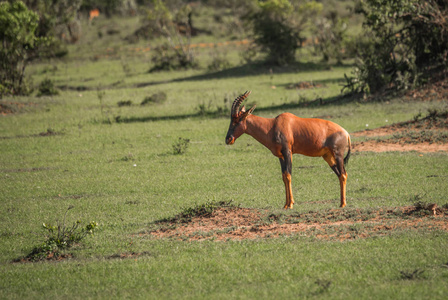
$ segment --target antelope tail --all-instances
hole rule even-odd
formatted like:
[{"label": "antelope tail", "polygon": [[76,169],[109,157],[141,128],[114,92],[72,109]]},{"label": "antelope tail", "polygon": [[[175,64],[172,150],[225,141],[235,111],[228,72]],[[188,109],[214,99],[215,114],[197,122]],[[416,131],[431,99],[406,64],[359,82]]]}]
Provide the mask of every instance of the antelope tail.
[{"label": "antelope tail", "polygon": [[344,159],[344,166],[347,166],[348,165],[349,157],[350,159],[351,149],[351,140],[349,134],[348,136],[348,151],[346,157]]}]

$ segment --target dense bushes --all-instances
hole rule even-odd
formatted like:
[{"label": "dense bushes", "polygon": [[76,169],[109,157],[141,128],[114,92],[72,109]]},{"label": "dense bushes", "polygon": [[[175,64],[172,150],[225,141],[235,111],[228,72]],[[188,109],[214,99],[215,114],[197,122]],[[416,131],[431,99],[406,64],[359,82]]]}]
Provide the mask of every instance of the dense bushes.
[{"label": "dense bushes", "polygon": [[379,92],[388,89],[405,89],[425,82],[430,75],[446,68],[448,51],[448,2],[440,0],[421,1],[417,0],[401,0],[397,1],[375,0],[365,0],[357,10],[365,16],[364,26],[366,30],[364,37],[358,44],[358,56],[353,78],[348,78],[348,86],[352,91]]},{"label": "dense bushes", "polygon": [[36,31],[38,24],[38,16],[27,8],[22,2],[14,2],[11,4],[3,1],[0,5],[0,41],[1,39],[0,48],[0,98],[2,94],[22,94],[27,92],[27,88],[24,84],[24,75],[27,64],[29,60],[33,55],[39,41],[36,35]]}]

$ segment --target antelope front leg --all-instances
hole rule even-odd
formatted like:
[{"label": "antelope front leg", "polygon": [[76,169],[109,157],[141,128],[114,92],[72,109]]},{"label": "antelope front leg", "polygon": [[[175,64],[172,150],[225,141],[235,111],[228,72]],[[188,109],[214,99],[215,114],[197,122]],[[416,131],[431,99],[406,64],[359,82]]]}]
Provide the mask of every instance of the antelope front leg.
[{"label": "antelope front leg", "polygon": [[284,208],[285,209],[293,209],[294,201],[292,191],[291,181],[292,161],[292,155],[290,150],[284,150],[286,151],[282,151],[283,157],[284,158],[280,158],[280,161],[282,169],[282,178],[285,185],[286,201]]}]

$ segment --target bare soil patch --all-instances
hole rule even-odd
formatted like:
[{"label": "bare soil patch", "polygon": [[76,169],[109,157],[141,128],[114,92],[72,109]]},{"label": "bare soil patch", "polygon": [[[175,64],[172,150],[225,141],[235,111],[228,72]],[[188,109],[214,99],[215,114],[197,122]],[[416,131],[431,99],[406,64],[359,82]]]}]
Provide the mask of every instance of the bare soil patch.
[{"label": "bare soil patch", "polygon": [[136,259],[136,258],[145,256],[149,256],[151,255],[150,252],[145,251],[143,252],[129,252],[114,254],[110,256],[106,257],[106,259],[125,259],[132,258]]},{"label": "bare soil patch", "polygon": [[393,152],[391,151],[407,152],[414,151],[423,153],[444,152],[448,152],[448,144],[433,144],[429,143],[411,144],[384,142],[379,141],[375,140],[368,140],[370,141],[359,142],[353,144],[353,150],[356,152],[366,151],[373,152]]},{"label": "bare soil patch", "polygon": [[396,151],[438,152],[441,151],[448,152],[448,111],[441,112],[435,111],[429,111],[427,116],[423,118],[419,115],[415,116],[413,120],[390,125],[371,130],[366,130],[352,133],[351,137],[367,137],[367,140],[353,143],[353,147],[354,151],[371,151],[375,152]]},{"label": "bare soil patch", "polygon": [[214,240],[218,241],[273,238],[284,236],[298,235],[318,239],[342,241],[386,235],[405,230],[419,230],[423,231],[438,230],[448,231],[448,210],[446,206],[440,207],[435,204],[419,204],[412,206],[378,209],[334,209],[318,212],[295,213],[289,215],[285,213],[273,214],[266,210],[253,209],[236,207],[220,207],[214,210],[211,214],[192,217],[187,220],[181,221],[177,218],[156,223],[155,228],[139,233],[138,236],[149,236],[156,239],[168,238],[187,241]]},{"label": "bare soil patch", "polygon": [[323,85],[318,83],[306,81],[301,81],[303,82],[300,82],[288,85],[286,88],[289,89],[303,90],[304,89],[318,88],[323,87]]},{"label": "bare soil patch", "polygon": [[[42,260],[48,261],[52,261],[57,262],[62,261],[73,258],[73,255],[69,253],[65,254],[60,254],[53,252],[49,252],[46,256],[41,259]],[[13,260],[13,263],[31,263],[35,262],[40,261],[40,260],[36,260],[28,256],[27,257],[23,257]]]},{"label": "bare soil patch", "polygon": [[37,106],[37,104],[33,103],[25,103],[6,101],[1,101],[0,104],[0,115],[4,115],[3,116],[16,113],[21,111],[25,109],[27,107],[33,106]]}]

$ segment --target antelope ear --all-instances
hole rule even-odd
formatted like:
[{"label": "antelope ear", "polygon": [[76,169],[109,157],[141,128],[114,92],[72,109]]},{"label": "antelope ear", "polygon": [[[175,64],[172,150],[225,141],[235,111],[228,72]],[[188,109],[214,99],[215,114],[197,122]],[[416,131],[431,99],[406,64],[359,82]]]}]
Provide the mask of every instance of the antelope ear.
[{"label": "antelope ear", "polygon": [[241,113],[245,113],[246,111],[244,104],[243,107],[241,109]]},{"label": "antelope ear", "polygon": [[243,120],[247,118],[253,111],[255,109],[256,105],[255,105],[247,111],[245,111],[242,118]]},{"label": "antelope ear", "polygon": [[255,104],[252,108],[251,107],[247,113],[248,115],[252,114],[253,110],[257,107],[256,106]]}]

